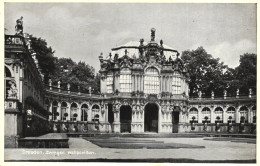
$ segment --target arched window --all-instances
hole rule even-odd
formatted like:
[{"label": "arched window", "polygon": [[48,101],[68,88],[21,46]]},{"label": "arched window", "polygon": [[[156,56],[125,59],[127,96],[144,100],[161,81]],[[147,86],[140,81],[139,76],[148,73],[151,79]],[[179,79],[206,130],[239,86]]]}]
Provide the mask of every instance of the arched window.
[{"label": "arched window", "polygon": [[99,106],[95,104],[95,105],[92,106],[92,120],[95,121],[95,116],[100,114],[100,107]]},{"label": "arched window", "polygon": [[179,73],[175,72],[174,72],[172,80],[172,93],[175,94],[181,94],[182,93],[181,90],[181,79]]},{"label": "arched window", "polygon": [[243,106],[241,107],[239,113],[240,111],[240,122],[248,123],[248,110],[246,106]]},{"label": "arched window", "polygon": [[194,108],[194,107],[190,109],[189,114],[189,120],[190,122],[195,121],[193,122],[198,123],[198,112],[197,108]]},{"label": "arched window", "polygon": [[81,107],[81,121],[87,121],[88,117],[88,108],[87,104],[83,104]]},{"label": "arched window", "polygon": [[56,115],[58,104],[57,100],[56,102],[55,100],[52,104],[52,120],[56,120]]},{"label": "arched window", "polygon": [[209,108],[207,107],[205,107],[203,108],[201,114],[202,112],[202,117],[203,121],[207,121],[210,122],[211,120],[211,112]]},{"label": "arched window", "polygon": [[72,103],[71,106],[71,114],[69,115],[73,115],[71,117],[71,121],[76,121],[77,117],[77,115],[78,105],[76,103]]},{"label": "arched window", "polygon": [[107,87],[107,93],[113,93],[113,75],[107,75],[106,85]]},{"label": "arched window", "polygon": [[120,92],[131,92],[132,90],[132,83],[131,74],[120,74]]},{"label": "arched window", "polygon": [[153,94],[157,94],[161,91],[159,91],[160,87],[159,78],[159,74],[158,70],[154,67],[150,67],[146,69],[144,79],[144,93]]},{"label": "arched window", "polygon": [[11,86],[11,80],[10,82],[12,75],[11,77],[11,73],[9,69],[5,66],[5,98],[9,97],[8,96],[8,91],[10,90]]},{"label": "arched window", "polygon": [[221,107],[217,107],[215,110],[215,121],[217,121],[221,123],[223,123],[223,109]]},{"label": "arched window", "polygon": [[251,122],[256,123],[256,106],[253,106],[252,109],[252,116],[253,120],[252,118],[253,121]]},{"label": "arched window", "polygon": [[233,107],[229,107],[227,110],[227,115],[228,121],[233,121],[231,122],[235,123],[235,108]]},{"label": "arched window", "polygon": [[9,78],[12,77],[11,72],[5,65],[5,78]]},{"label": "arched window", "polygon": [[[61,117],[62,115],[61,119],[63,120],[67,120],[68,113],[67,110],[67,103],[66,102],[62,102],[61,105]],[[67,116],[66,117],[66,115],[67,115]]]}]

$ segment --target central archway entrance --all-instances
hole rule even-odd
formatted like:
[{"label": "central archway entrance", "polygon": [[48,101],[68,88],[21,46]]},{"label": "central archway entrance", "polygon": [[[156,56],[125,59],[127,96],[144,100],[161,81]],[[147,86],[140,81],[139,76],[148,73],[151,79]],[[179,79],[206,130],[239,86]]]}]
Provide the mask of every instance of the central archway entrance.
[{"label": "central archway entrance", "polygon": [[157,105],[154,103],[149,103],[145,106],[144,119],[144,131],[147,132],[158,132],[158,113],[159,109]]},{"label": "central archway entrance", "polygon": [[121,106],[120,109],[120,124],[121,124],[120,128],[121,132],[120,130],[121,134],[123,132],[127,132],[131,133],[131,128],[132,114],[132,110],[130,106]]}]

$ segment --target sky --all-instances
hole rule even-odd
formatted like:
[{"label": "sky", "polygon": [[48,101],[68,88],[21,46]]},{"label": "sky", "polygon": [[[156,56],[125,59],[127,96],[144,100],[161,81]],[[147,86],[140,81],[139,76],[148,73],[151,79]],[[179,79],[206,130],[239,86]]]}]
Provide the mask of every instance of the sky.
[{"label": "sky", "polygon": [[165,44],[181,52],[185,50],[194,50],[201,45],[208,53],[224,62],[228,66],[233,68],[239,65],[239,59],[241,54],[248,53],[256,53],[257,49],[256,4],[200,4],[148,3],[5,3],[5,34],[15,34],[15,25],[17,19],[23,16],[24,33],[28,33],[46,40],[48,44],[55,52],[54,56],[59,57],[72,58],[75,62],[84,61],[94,67],[96,72],[100,69],[100,64],[98,58],[101,52],[106,56],[111,52],[111,49],[119,45],[125,44],[129,41],[139,41],[142,37],[146,41],[150,41],[150,31],[153,26],[156,30],[155,41],[159,42],[162,38]]}]

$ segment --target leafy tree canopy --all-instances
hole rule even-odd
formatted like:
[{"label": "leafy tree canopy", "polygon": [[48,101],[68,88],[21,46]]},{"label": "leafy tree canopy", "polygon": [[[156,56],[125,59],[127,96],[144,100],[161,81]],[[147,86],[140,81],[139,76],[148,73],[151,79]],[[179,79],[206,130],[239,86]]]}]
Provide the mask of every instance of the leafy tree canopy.
[{"label": "leafy tree canopy", "polygon": [[240,64],[236,69],[235,67],[235,72],[236,76],[240,83],[240,86],[239,86],[241,94],[248,94],[248,89],[251,88],[255,93],[256,89],[256,73],[257,65],[256,67],[257,59],[256,54],[252,54],[246,53],[240,56]]},{"label": "leafy tree canopy", "polygon": [[38,60],[38,62],[43,74],[44,74],[44,83],[47,83],[52,74],[57,70],[56,66],[56,62],[57,58],[52,55],[56,52],[52,50],[52,48],[47,46],[47,42],[43,39],[35,37],[31,35],[30,36],[32,49],[36,52],[36,57]]},{"label": "leafy tree canopy", "polygon": [[208,54],[204,48],[200,47],[195,50],[189,51],[190,50],[184,51],[183,50],[182,55],[181,57],[183,60],[188,72],[190,76],[190,81],[189,85],[190,91],[190,96],[196,96],[198,95],[198,91],[202,91],[206,96],[210,96],[212,90],[214,91],[217,96],[219,92],[220,93],[223,93],[223,91],[225,87],[225,82],[222,77],[224,74],[224,72],[227,68],[228,67],[222,63],[224,62],[219,62],[218,58],[216,59],[211,56],[213,55]]},{"label": "leafy tree canopy", "polygon": [[32,48],[36,53],[36,58],[38,59],[40,68],[41,68],[44,75],[44,84],[48,84],[49,79],[52,79],[53,85],[57,85],[58,80],[61,82],[61,88],[66,89],[69,82],[71,91],[76,91],[76,93],[79,89],[82,93],[89,93],[89,87],[93,88],[92,93],[99,93],[99,75],[94,75],[95,71],[93,67],[81,61],[77,63],[70,58],[58,58],[53,55],[56,52],[52,50],[52,48],[47,46],[47,42],[43,39],[31,36],[30,34],[30,38],[32,42]]}]

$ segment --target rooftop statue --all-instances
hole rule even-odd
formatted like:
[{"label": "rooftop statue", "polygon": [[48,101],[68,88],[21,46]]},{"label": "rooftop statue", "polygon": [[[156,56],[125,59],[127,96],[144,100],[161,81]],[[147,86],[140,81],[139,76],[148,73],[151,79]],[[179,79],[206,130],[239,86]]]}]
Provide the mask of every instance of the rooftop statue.
[{"label": "rooftop statue", "polygon": [[151,31],[151,41],[155,41],[155,33],[156,29],[154,28],[152,28]]},{"label": "rooftop statue", "polygon": [[22,15],[19,20],[18,18],[16,21],[15,31],[16,29],[16,35],[24,36],[23,35],[23,19],[22,21],[23,17]]}]

